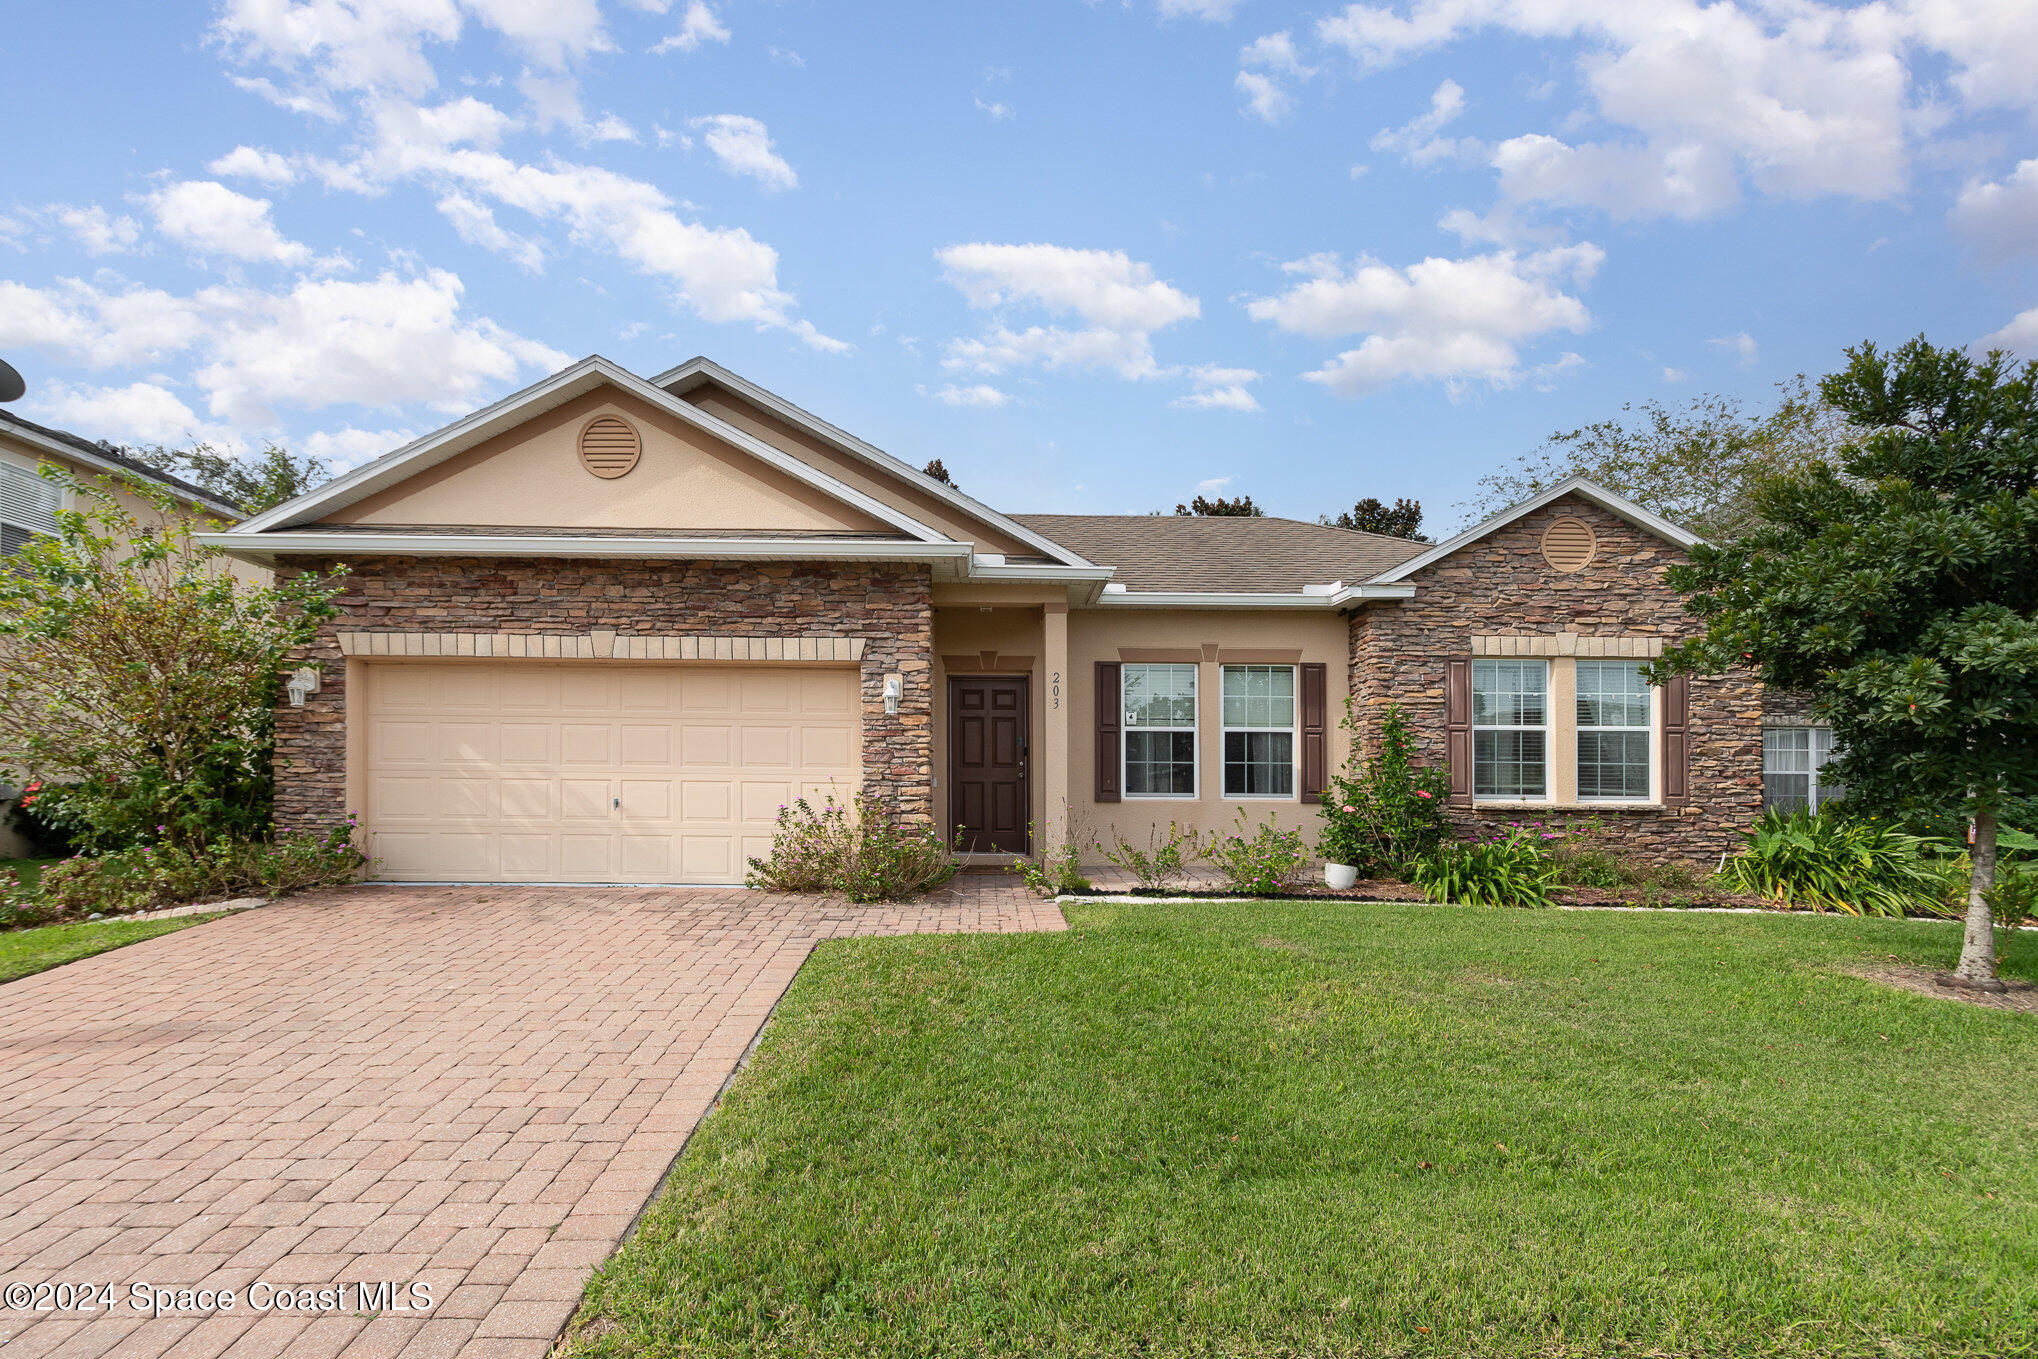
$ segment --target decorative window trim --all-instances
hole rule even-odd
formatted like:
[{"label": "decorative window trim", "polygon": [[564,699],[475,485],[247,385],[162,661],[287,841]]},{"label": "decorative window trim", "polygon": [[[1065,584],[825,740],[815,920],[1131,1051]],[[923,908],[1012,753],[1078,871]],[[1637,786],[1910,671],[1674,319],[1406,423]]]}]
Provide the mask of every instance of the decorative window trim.
[{"label": "decorative window trim", "polygon": [[[1281,662],[1227,662],[1220,665],[1217,701],[1219,713],[1219,746],[1217,752],[1220,800],[1246,802],[1293,802],[1299,799],[1299,762],[1301,694],[1298,664]],[[1290,736],[1288,764],[1290,789],[1285,793],[1233,793],[1227,790],[1228,766],[1227,737],[1234,732],[1279,734],[1285,732]],[[1224,715],[1224,675],[1228,670],[1286,670],[1290,676],[1290,724],[1286,727],[1235,726],[1226,721]]]},{"label": "decorative window trim", "polygon": [[[1500,724],[1479,722],[1477,713],[1478,663],[1475,659],[1472,667],[1470,728],[1472,765],[1470,786],[1473,804],[1539,805],[1553,801],[1555,774],[1553,756],[1557,742],[1554,667],[1548,659],[1541,660],[1543,670],[1543,722],[1539,724]],[[1478,738],[1481,731],[1540,732],[1543,737],[1543,791],[1538,794],[1481,794],[1478,790],[1479,777]],[[1488,659],[1520,659],[1516,658],[1483,658]]]},{"label": "decorative window trim", "polygon": [[861,661],[868,641],[862,637],[666,635],[621,634],[600,628],[586,633],[555,633],[344,631],[337,634],[339,649],[346,657],[445,657],[531,659],[592,659],[838,663]]},{"label": "decorative window trim", "polygon": [[1597,637],[1568,632],[1548,635],[1492,635],[1471,637],[1471,653],[1475,658],[1564,657],[1603,659],[1656,659],[1662,655],[1665,645],[1664,638],[1648,636]]},{"label": "decorative window trim", "polygon": [[[1185,662],[1146,662],[1126,663],[1126,668],[1164,668],[1186,670],[1192,679],[1192,715],[1188,725],[1136,725],[1129,713],[1124,714],[1120,756],[1120,784],[1124,800],[1150,802],[1199,800],[1201,789],[1200,768],[1202,751],[1200,742],[1201,686],[1200,665]],[[1135,732],[1156,732],[1187,733],[1190,737],[1190,757],[1191,787],[1189,792],[1141,793],[1132,791],[1130,775],[1132,736]],[[1121,673],[1120,707],[1124,706],[1125,679]]]},{"label": "decorative window trim", "polygon": [[[1626,796],[1588,795],[1579,787],[1576,800],[1581,804],[1620,806],[1625,805],[1650,805],[1659,802],[1661,785],[1660,764],[1661,744],[1658,721],[1660,705],[1658,687],[1645,685],[1643,692],[1647,709],[1644,722],[1639,726],[1586,725],[1577,718],[1577,670],[1574,670],[1572,689],[1574,698],[1570,715],[1573,778],[1578,781],[1580,768],[1580,740],[1585,732],[1618,732],[1643,735],[1645,742],[1648,790],[1643,797]],[[1607,664],[1611,658],[1594,658],[1585,664]]]}]

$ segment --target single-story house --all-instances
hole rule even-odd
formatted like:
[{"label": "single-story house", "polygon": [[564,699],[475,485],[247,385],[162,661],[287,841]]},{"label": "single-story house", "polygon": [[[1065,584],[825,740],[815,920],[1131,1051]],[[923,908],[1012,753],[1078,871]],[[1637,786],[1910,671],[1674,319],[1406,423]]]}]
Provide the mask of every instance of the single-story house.
[{"label": "single-story house", "polygon": [[1315,831],[1324,782],[1392,704],[1404,708],[1428,758],[1449,765],[1454,817],[1469,822],[1594,816],[1646,854],[1712,859],[1764,805],[1762,692],[1748,675],[1646,685],[1640,666],[1693,626],[1662,576],[1694,537],[1589,481],[1571,480],[1436,545],[1280,519],[1002,513],[702,357],[646,380],[596,355],[207,541],[279,572],[348,567],[335,618],[302,658],[318,687],[277,714],[277,818],[290,826],[330,825],[358,813],[380,877],[410,881],[739,882],[789,800],[868,791],[905,820],[983,852],[1026,855],[1065,837],[1146,839],[1156,824],[1228,829],[1238,811]]}]

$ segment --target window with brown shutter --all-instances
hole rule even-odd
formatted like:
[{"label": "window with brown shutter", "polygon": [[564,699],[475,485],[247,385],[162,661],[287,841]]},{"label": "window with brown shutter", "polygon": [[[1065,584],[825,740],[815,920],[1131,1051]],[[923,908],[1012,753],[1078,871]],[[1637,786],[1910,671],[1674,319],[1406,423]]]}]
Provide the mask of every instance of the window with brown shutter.
[{"label": "window with brown shutter", "polygon": [[1662,773],[1663,803],[1668,806],[1682,806],[1688,799],[1689,775],[1689,677],[1679,675],[1668,680],[1663,689],[1664,705],[1662,736]]},{"label": "window with brown shutter", "polygon": [[1117,803],[1121,797],[1120,782],[1122,726],[1121,665],[1116,662],[1096,662],[1095,667],[1096,711],[1094,798],[1099,803]]},{"label": "window with brown shutter", "polygon": [[1472,714],[1472,662],[1470,657],[1446,661],[1446,748],[1449,776],[1449,800],[1454,805],[1470,806],[1472,799],[1473,759],[1471,724]]},{"label": "window with brown shutter", "polygon": [[1327,776],[1327,666],[1322,663],[1304,663],[1300,667],[1301,780],[1300,785],[1301,800],[1308,803],[1321,802]]}]

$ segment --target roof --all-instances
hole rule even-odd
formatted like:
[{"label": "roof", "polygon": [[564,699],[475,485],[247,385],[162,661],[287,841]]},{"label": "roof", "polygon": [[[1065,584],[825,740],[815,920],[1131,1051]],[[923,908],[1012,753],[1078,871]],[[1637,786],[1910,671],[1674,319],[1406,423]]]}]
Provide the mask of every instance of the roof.
[{"label": "roof", "polygon": [[129,477],[155,483],[183,498],[238,520],[242,511],[214,494],[192,483],[150,467],[122,451],[71,432],[33,422],[8,411],[0,410],[0,433],[11,433],[31,443],[57,447],[52,451],[70,454],[91,465]]},{"label": "roof", "polygon": [[1567,495],[1575,495],[1648,532],[1687,550],[1702,541],[1698,536],[1580,475],[1574,475],[1523,501],[1509,507],[1440,544],[1422,549],[1379,576],[1381,583],[1398,582],[1532,512]]},{"label": "roof", "polygon": [[1307,587],[1367,581],[1426,551],[1427,545],[1389,536],[1266,516],[1094,515],[1022,514],[1011,517],[1096,563],[1117,568],[1114,580],[1132,592],[1162,591],[1294,593]]}]

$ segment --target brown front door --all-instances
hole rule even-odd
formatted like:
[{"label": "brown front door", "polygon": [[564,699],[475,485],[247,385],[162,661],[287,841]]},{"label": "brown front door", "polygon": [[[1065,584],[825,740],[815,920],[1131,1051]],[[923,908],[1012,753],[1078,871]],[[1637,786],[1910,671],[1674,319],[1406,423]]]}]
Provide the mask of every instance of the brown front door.
[{"label": "brown front door", "polygon": [[1022,677],[951,677],[949,681],[950,812],[952,836],[962,849],[1022,854],[1029,851],[1027,760],[1029,725],[1028,680]]}]

